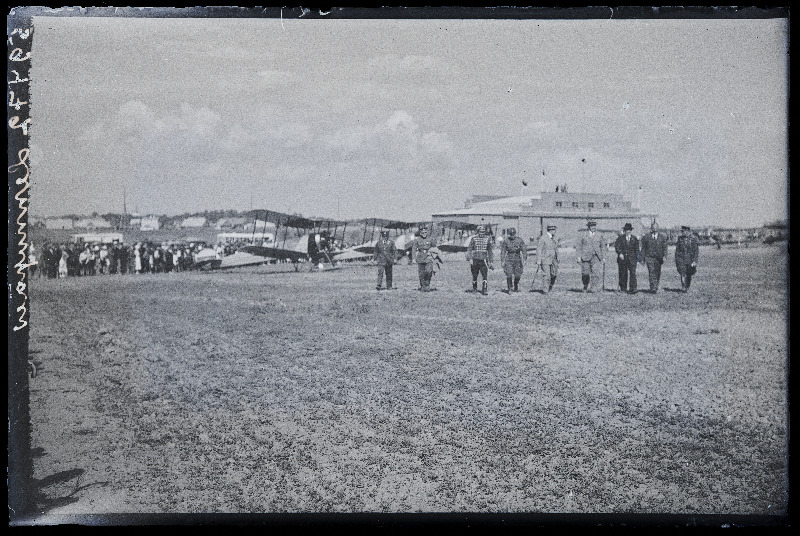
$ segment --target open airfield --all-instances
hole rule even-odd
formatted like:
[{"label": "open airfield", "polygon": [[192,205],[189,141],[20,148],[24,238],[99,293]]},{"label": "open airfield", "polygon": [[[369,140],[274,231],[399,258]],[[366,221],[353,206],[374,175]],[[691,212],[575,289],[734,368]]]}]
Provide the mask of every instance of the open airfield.
[{"label": "open airfield", "polygon": [[[450,255],[432,281],[436,292],[418,293],[416,268],[403,261],[395,267],[395,291],[375,291],[376,268],[358,263],[323,272],[294,271],[291,265],[249,267],[229,271],[33,280],[30,289],[30,355],[41,367],[30,383],[34,475],[39,485],[39,523],[71,516],[118,513],[188,513],[455,512],[785,515],[788,501],[788,332],[787,247],[786,243],[744,249],[701,247],[699,270],[689,294],[682,294],[672,256],[666,261],[659,294],[580,293],[580,271],[573,255],[563,251],[560,275],[552,294],[529,293],[534,264],[528,263],[519,294],[504,294],[505,278],[499,266],[490,275],[490,295],[470,294],[470,271],[462,255]],[[614,289],[618,270],[611,254],[605,280]],[[639,265],[639,288],[647,288],[647,269]]]}]

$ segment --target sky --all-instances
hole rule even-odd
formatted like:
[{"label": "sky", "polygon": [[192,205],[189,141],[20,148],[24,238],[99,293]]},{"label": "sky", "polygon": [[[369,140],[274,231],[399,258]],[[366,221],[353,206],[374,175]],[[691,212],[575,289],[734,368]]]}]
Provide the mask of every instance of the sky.
[{"label": "sky", "polygon": [[337,219],[377,217],[414,221],[427,220],[434,213],[463,207],[466,199],[475,194],[530,195],[567,183],[570,191],[623,193],[644,211],[658,214],[662,225],[754,226],[788,217],[788,20],[749,20],[497,20],[191,19],[34,16],[31,75],[31,215],[35,217],[124,211],[172,215],[221,209],[264,209]]}]

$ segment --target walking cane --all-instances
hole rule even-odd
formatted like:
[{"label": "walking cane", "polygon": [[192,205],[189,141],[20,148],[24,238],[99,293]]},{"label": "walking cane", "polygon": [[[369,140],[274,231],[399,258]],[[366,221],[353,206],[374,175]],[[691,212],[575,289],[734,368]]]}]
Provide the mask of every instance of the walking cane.
[{"label": "walking cane", "polygon": [[541,264],[540,266],[537,262],[537,269],[534,275],[531,286],[530,291],[530,292],[534,292],[535,290],[535,284],[536,278],[538,274],[541,269]]},{"label": "walking cane", "polygon": [[605,272],[606,264],[604,260],[603,263],[603,269],[602,290],[604,291],[606,290],[605,285]]}]

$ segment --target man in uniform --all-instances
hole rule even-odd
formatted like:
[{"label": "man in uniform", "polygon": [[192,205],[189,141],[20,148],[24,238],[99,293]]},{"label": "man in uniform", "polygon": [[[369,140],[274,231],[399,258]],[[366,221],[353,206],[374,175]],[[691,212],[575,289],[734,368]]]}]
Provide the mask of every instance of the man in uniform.
[{"label": "man in uniform", "polygon": [[643,235],[641,241],[641,249],[643,258],[648,270],[650,292],[654,294],[657,293],[660,281],[662,264],[666,261],[668,253],[667,237],[664,233],[660,233],[658,224],[654,221],[651,225],[651,232]]},{"label": "man in uniform", "polygon": [[382,290],[382,286],[384,275],[386,276],[386,288],[390,290],[394,288],[392,284],[393,267],[397,257],[397,250],[394,242],[389,239],[389,231],[384,230],[380,232],[381,237],[377,242],[374,248],[374,257],[378,267],[378,276],[376,290]]},{"label": "man in uniform", "polygon": [[547,225],[546,232],[542,234],[537,243],[537,270],[541,271],[543,278],[542,291],[546,294],[550,292],[555,284],[558,270],[558,243],[555,237],[556,225]]},{"label": "man in uniform", "polygon": [[615,243],[615,247],[619,272],[619,290],[631,294],[637,293],[637,283],[636,270],[638,261],[639,249],[639,245],[637,237],[632,234],[632,224],[626,223],[623,228],[623,234],[618,237]]},{"label": "man in uniform", "polygon": [[583,288],[583,292],[595,292],[598,288],[598,281],[600,277],[600,272],[605,262],[605,245],[601,235],[595,231],[597,225],[595,221],[589,221],[587,224],[588,232],[581,239],[578,250],[578,261],[581,266],[581,273]]},{"label": "man in uniform", "polygon": [[527,247],[523,239],[517,236],[516,229],[512,227],[508,229],[507,236],[501,243],[501,264],[506,275],[507,287],[507,293],[513,292],[519,292],[518,286],[523,270],[523,266],[528,257]]},{"label": "man in uniform", "polygon": [[419,235],[414,240],[412,244],[412,257],[418,266],[418,273],[420,285],[419,290],[426,292],[431,290],[430,285],[431,279],[433,275],[435,262],[429,251],[431,248],[435,247],[435,241],[429,237],[429,231],[427,226],[421,226],[419,230]]},{"label": "man in uniform", "polygon": [[681,279],[682,291],[687,292],[690,287],[692,278],[696,270],[699,254],[699,242],[696,236],[692,233],[689,226],[682,226],[681,230],[681,234],[678,238],[675,254],[676,266]]},{"label": "man in uniform", "polygon": [[482,277],[481,294],[486,295],[488,291],[488,269],[493,267],[493,248],[491,242],[491,238],[487,235],[485,226],[479,225],[477,228],[477,235],[471,238],[466,253],[466,259],[470,264],[472,279],[472,292],[477,291],[477,280],[479,273]]}]

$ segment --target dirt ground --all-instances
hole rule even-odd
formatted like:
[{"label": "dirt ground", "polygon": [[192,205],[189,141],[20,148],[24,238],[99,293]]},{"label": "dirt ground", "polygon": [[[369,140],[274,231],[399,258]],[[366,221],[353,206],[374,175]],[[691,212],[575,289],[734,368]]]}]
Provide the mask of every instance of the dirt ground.
[{"label": "dirt ground", "polygon": [[[468,265],[460,255],[451,255],[433,279],[434,293],[417,292],[416,266],[396,265],[394,291],[375,291],[375,267],[355,264],[322,273],[294,272],[290,266],[262,266],[222,272],[87,277],[62,280],[33,279],[30,292],[31,357],[42,364],[31,384],[32,445],[41,512],[32,522],[48,524],[83,515],[121,513],[288,513],[418,512],[786,515],[788,500],[788,335],[787,246],[701,250],[700,267],[691,291],[683,295],[672,258],[665,265],[659,294],[580,293],[580,272],[573,255],[562,252],[561,274],[551,295],[529,293],[533,264],[527,266],[520,293],[507,295],[502,270],[491,271],[489,296],[472,295]],[[607,267],[606,286],[615,287],[616,264]],[[640,289],[647,287],[647,269],[639,266]]]}]

